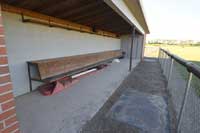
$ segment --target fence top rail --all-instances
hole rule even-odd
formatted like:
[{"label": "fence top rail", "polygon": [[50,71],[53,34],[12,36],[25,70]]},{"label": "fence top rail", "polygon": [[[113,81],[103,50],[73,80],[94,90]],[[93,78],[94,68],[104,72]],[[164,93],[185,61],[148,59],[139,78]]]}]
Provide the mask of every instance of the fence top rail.
[{"label": "fence top rail", "polygon": [[179,57],[179,56],[176,55],[171,53],[168,51],[164,49],[160,48],[161,52],[162,51],[175,60],[182,65],[187,68],[188,71],[192,73],[199,78],[200,78],[200,67],[197,65],[189,61],[185,60],[184,59]]}]

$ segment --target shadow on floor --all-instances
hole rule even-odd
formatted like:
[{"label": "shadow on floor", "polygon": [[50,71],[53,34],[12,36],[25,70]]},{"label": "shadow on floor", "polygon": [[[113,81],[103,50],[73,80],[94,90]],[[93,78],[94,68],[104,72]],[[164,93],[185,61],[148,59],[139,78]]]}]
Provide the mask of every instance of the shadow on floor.
[{"label": "shadow on floor", "polygon": [[147,58],[138,65],[129,75],[123,82],[120,86],[113,94],[109,99],[94,117],[89,121],[84,126],[81,131],[83,133],[135,133],[139,132],[156,133],[167,133],[173,130],[170,123],[171,119],[168,117],[171,116],[170,110],[173,106],[169,105],[168,98],[168,94],[166,90],[166,81],[163,75],[159,64],[156,59]]}]

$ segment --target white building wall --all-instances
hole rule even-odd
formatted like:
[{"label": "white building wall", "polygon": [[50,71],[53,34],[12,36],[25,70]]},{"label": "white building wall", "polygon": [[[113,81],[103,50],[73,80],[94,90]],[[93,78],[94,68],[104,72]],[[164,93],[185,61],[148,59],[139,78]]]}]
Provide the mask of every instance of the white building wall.
[{"label": "white building wall", "polygon": [[[143,39],[141,35],[136,35],[134,39],[133,48],[133,53],[132,51],[133,56],[132,54],[133,59],[141,59],[143,44],[142,38]],[[121,37],[121,46],[122,52],[123,50],[126,54],[125,55],[126,58],[130,58],[131,40],[132,41],[131,35],[125,35]]]},{"label": "white building wall", "polygon": [[13,14],[5,12],[3,12],[4,26],[6,38],[6,44],[8,55],[10,74],[11,72],[11,79],[13,83],[14,95],[17,96],[29,92],[29,86],[27,68],[26,62],[29,61],[34,60],[51,58],[67,56],[74,55],[90,53],[105,51],[112,50],[116,50],[120,49],[120,39],[110,38],[86,33],[82,33],[74,31],[71,31],[59,28],[51,28],[47,26],[37,24],[27,23],[22,23],[20,15]]},{"label": "white building wall", "polygon": [[130,58],[130,53],[131,43],[131,39],[130,35],[125,35],[121,37],[121,48],[124,53],[125,51],[125,58]]}]

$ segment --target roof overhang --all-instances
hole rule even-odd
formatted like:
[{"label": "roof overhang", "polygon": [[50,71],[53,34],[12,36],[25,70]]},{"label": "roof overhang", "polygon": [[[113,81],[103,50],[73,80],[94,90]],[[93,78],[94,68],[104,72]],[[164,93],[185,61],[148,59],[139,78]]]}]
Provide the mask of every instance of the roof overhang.
[{"label": "roof overhang", "polygon": [[141,0],[104,0],[109,6],[124,18],[127,22],[133,26],[134,26],[143,34],[148,34],[150,33],[148,27],[145,16]]},{"label": "roof overhang", "polygon": [[[128,34],[132,33],[132,27],[135,26],[137,30],[137,32],[141,34],[148,33],[145,27],[144,16],[140,4],[136,2],[137,6],[134,5],[134,2],[130,2],[129,0],[74,0],[44,0],[40,1],[34,0],[2,0],[4,6],[3,6],[2,10],[7,11],[14,13],[22,14],[26,16],[35,18],[40,19],[44,19],[38,22],[43,23],[51,24],[51,26],[56,26],[63,27],[68,29],[77,30],[94,34],[99,34],[113,37],[117,37],[121,35]],[[36,22],[35,19],[31,22]],[[29,21],[32,19],[28,19]],[[148,29],[147,25],[146,26]]]},{"label": "roof overhang", "polygon": [[148,34],[150,33],[150,30],[149,30],[146,18],[145,13],[143,6],[142,0],[124,0],[126,4],[129,8],[139,23],[147,35]]}]

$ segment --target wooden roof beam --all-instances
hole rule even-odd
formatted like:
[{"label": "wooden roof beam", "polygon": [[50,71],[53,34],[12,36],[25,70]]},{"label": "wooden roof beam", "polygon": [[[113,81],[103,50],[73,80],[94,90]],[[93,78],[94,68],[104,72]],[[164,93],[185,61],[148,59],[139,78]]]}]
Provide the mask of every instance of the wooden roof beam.
[{"label": "wooden roof beam", "polygon": [[63,3],[67,1],[64,0],[46,0],[48,1],[43,1],[43,4],[40,6],[36,8],[35,8],[31,10],[38,11],[44,11],[49,9],[53,7],[54,6],[55,7],[56,6],[60,6],[58,5],[65,4]]},{"label": "wooden roof beam", "polygon": [[76,22],[77,21],[83,20],[87,18],[92,18],[90,17],[101,15],[103,13],[105,13],[111,10],[107,8],[108,9],[104,8],[100,8],[102,9],[98,10],[86,13],[87,14],[77,16],[73,16],[69,17],[69,19]]},{"label": "wooden roof beam", "polygon": [[80,23],[87,25],[91,25],[96,23],[100,21],[102,21],[106,19],[110,18],[110,16],[114,13],[112,12],[104,12],[106,13],[102,13],[100,16],[96,16],[92,18],[90,17],[77,21],[75,22]]},{"label": "wooden roof beam", "polygon": [[94,34],[105,36],[116,38],[119,36],[115,33],[110,32],[98,29],[94,32],[92,27],[87,26],[79,24],[69,21],[61,19],[46,15],[40,13],[34,12],[33,11],[21,8],[19,8],[5,4],[1,4],[2,6],[2,10],[8,12],[19,14],[21,15],[22,14],[25,16],[31,17],[30,19],[29,17],[29,22],[39,23],[47,25],[49,25],[49,23],[53,26],[57,27],[61,27],[62,28],[74,30],[78,31],[83,32]]},{"label": "wooden roof beam", "polygon": [[[78,6],[74,8],[74,7],[69,11],[71,12],[65,12],[65,10],[66,9],[59,10],[56,12],[54,13],[58,15],[58,17],[63,18],[67,18],[71,16],[76,16],[76,15],[81,13],[79,12],[84,12],[86,10],[90,10],[90,11],[95,9],[99,7],[99,4],[100,6],[103,2],[104,1],[99,1],[97,2],[95,1],[91,3],[87,3],[89,4],[82,6],[84,5],[80,6],[82,7]],[[65,13],[63,14],[64,11]]]}]

